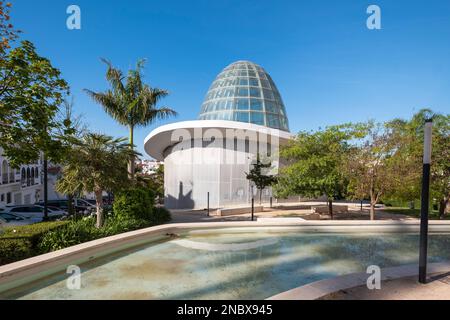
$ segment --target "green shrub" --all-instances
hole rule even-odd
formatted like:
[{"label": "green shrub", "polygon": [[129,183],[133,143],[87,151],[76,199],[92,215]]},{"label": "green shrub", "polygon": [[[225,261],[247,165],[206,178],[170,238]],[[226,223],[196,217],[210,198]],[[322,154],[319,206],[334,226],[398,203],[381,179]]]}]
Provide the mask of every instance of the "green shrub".
[{"label": "green shrub", "polygon": [[103,237],[103,229],[99,229],[95,227],[95,217],[87,217],[80,219],[74,219],[67,223],[64,227],[53,230],[45,234],[38,246],[42,252],[49,252],[58,250],[93,240]]},{"label": "green shrub", "polygon": [[113,207],[114,217],[122,221],[131,219],[151,221],[152,215],[152,211],[154,204],[154,197],[150,189],[138,188],[132,188],[121,192],[115,196]]},{"label": "green shrub", "polygon": [[48,233],[64,227],[68,222],[44,222],[31,225],[6,228],[2,234],[0,234],[0,265],[14,262],[47,252],[40,249],[39,245],[43,237]]}]

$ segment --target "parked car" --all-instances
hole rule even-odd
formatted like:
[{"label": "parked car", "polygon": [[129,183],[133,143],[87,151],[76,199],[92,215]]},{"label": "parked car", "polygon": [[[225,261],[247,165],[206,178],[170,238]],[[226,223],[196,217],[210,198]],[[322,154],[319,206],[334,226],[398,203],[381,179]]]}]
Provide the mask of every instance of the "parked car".
[{"label": "parked car", "polygon": [[[74,199],[73,202],[74,209],[75,209],[77,213],[90,214],[95,211],[95,204],[92,204],[85,200],[81,199]],[[47,202],[48,206],[58,207],[59,208],[65,211],[68,211],[68,200],[66,199],[62,199],[58,200],[50,200]],[[40,201],[35,205],[44,206],[44,201]]]},{"label": "parked car", "polygon": [[[10,213],[17,214],[24,217],[32,219],[35,222],[41,222],[44,217],[44,207],[39,205],[24,205],[20,206],[10,206],[5,208],[2,212],[6,213]],[[52,209],[48,207],[48,217],[52,219],[60,218],[66,215],[68,212],[61,210],[57,208]]]},{"label": "parked car", "polygon": [[27,225],[32,224],[37,222],[34,220],[17,214],[4,212],[3,209],[0,209],[0,226],[3,227],[13,227]]}]

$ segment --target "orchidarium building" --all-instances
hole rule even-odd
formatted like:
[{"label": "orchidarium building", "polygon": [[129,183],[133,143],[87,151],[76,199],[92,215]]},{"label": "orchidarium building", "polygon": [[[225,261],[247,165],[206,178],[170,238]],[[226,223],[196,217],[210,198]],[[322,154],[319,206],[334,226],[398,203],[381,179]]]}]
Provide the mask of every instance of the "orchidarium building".
[{"label": "orchidarium building", "polygon": [[[179,122],[162,126],[152,131],[145,140],[145,151],[157,161],[164,161],[165,169],[165,206],[170,209],[203,209],[207,207],[208,191],[211,209],[237,206],[248,204],[253,196],[258,196],[257,191],[245,177],[259,153],[261,159],[271,159],[274,173],[278,168],[278,147],[291,138],[286,110],[279,92],[270,75],[261,67],[249,61],[238,61],[225,68],[216,78],[209,89],[202,107],[198,120]],[[271,189],[263,190],[263,199],[267,200],[271,195]]]}]

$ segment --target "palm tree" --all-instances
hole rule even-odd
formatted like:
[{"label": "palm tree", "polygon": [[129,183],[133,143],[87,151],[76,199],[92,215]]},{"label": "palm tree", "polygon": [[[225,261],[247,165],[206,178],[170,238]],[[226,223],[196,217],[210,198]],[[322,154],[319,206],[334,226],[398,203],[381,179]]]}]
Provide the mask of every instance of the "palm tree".
[{"label": "palm tree", "polygon": [[[158,108],[157,104],[160,100],[168,95],[168,91],[156,88],[152,88],[148,85],[143,83],[142,70],[145,64],[145,60],[138,60],[135,70],[130,70],[126,78],[121,71],[113,66],[108,60],[101,59],[107,66],[106,80],[110,83],[111,88],[105,92],[96,92],[85,89],[88,95],[96,102],[102,106],[107,113],[119,123],[129,128],[129,145],[134,149],[134,128],[141,126],[146,126],[151,124],[157,119],[165,119],[171,116],[178,115],[175,111],[167,107],[162,107]],[[134,179],[135,173],[135,158],[130,159],[128,167],[130,178]]]},{"label": "palm tree", "polygon": [[74,138],[63,167],[63,174],[57,183],[56,190],[61,193],[66,194],[71,194],[94,193],[96,198],[96,209],[97,221],[96,225],[99,229],[104,224],[103,207],[103,191],[113,192],[122,189],[125,184],[129,181],[127,173],[125,169],[130,158],[139,155],[131,149],[125,138],[114,139],[110,136],[93,133],[87,133],[80,139]]}]

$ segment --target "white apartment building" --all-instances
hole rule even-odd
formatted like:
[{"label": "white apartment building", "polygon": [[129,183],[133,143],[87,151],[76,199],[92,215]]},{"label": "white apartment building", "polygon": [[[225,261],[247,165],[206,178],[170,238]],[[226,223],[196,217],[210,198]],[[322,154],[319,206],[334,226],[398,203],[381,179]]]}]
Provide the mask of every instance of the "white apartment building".
[{"label": "white apartment building", "polygon": [[2,149],[0,147],[0,208],[9,205],[33,204],[43,197],[42,165],[43,161],[42,157],[34,163],[27,165],[22,165],[19,169],[15,169],[10,166],[8,158],[4,157]]}]

